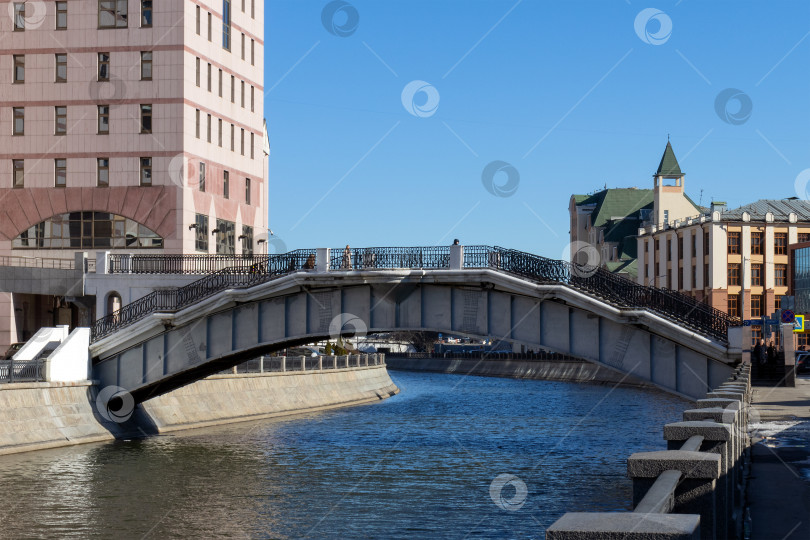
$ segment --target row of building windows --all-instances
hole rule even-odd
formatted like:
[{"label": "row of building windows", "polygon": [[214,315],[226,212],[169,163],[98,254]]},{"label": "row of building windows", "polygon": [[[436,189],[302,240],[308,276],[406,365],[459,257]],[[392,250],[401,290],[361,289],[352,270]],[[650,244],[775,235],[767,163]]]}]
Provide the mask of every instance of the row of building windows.
[{"label": "row of building windows", "polygon": [[[215,229],[210,232],[216,235],[215,242],[216,254],[232,255],[235,253],[235,223],[227,220],[217,219]],[[196,214],[195,221],[195,250],[199,251],[208,252],[209,248],[209,216],[202,214]],[[242,233],[237,239],[242,242],[242,254],[248,256],[253,255],[253,226],[242,225]]]},{"label": "row of building windows", "polygon": [[[709,255],[709,233],[704,231],[703,252],[704,255]],[[684,255],[684,246],[683,237],[678,237],[678,243],[677,247],[678,251],[678,258],[682,259]],[[668,262],[672,260],[672,239],[667,239],[667,245],[666,249]],[[697,258],[697,245],[693,238],[691,245],[691,258]],[[645,253],[649,253],[652,242],[644,242],[644,249]]]},{"label": "row of building windows", "polygon": [[131,219],[113,213],[85,211],[57,214],[23,231],[12,241],[12,249],[59,249],[82,248],[163,248],[163,238],[147,227]]},{"label": "row of building windows", "polygon": [[[230,50],[230,23],[226,22],[223,16],[223,48]],[[207,12],[207,38],[210,43],[212,40],[212,33],[213,25],[211,12]],[[198,4],[196,7],[196,34],[201,36],[201,8]],[[246,60],[246,33],[241,33],[241,60]],[[255,65],[255,41],[252,37],[250,40],[250,61],[251,65]],[[225,2],[224,7],[228,7],[227,13],[230,13],[229,8],[230,2]],[[251,6],[252,18],[254,9],[253,4],[253,0],[251,0]],[[242,0],[243,8],[244,13],[244,0]],[[224,46],[227,42],[228,46]]]},{"label": "row of building windows", "polygon": [[[153,170],[153,161],[151,157],[139,157],[139,177],[141,186],[152,186]],[[54,187],[67,187],[67,158],[54,158]],[[97,159],[97,187],[109,187],[110,158],[102,157]],[[24,159],[12,159],[13,188],[25,188]],[[199,187],[200,191],[206,192],[206,166],[201,161],[199,169]],[[230,199],[230,176],[229,171],[223,171],[223,198]],[[245,178],[245,203],[251,205],[251,183],[250,178]]]},{"label": "row of building windows", "polygon": [[[757,318],[766,316],[766,299],[765,295],[750,295],[750,318]],[[727,309],[728,315],[731,317],[742,317],[741,309],[740,294],[728,294]],[[779,306],[782,297],[778,295],[775,298],[775,306]]]},{"label": "row of building windows", "polygon": [[[234,75],[230,76],[230,97],[231,103],[236,103],[236,79]],[[207,88],[208,92],[212,92],[213,67],[211,63],[207,63]],[[198,56],[196,59],[196,75],[195,79],[197,87],[201,87],[201,60]],[[223,98],[223,70],[218,68],[218,96]],[[245,109],[246,84],[243,79],[240,83],[241,89],[240,93],[241,97],[241,107]],[[255,89],[252,84],[250,87],[250,109],[253,113],[255,109]]]},{"label": "row of building windows", "polygon": [[[766,249],[764,233],[760,231],[753,231],[750,233],[751,245],[751,254],[763,254]],[[788,251],[788,233],[784,232],[776,232],[774,235],[774,254],[781,255],[787,255]],[[741,254],[741,231],[730,231],[728,234],[728,254]],[[798,233],[798,242],[803,242],[810,241],[810,233]]]},{"label": "row of building windows", "polygon": [[[195,134],[196,138],[201,139],[202,115],[200,109],[195,109]],[[212,144],[212,129],[213,119],[211,114],[207,114],[206,129],[206,141]],[[219,147],[223,147],[223,119],[217,119],[217,143]],[[249,132],[249,153],[250,159],[254,159],[255,151],[255,133]],[[234,124],[230,124],[230,150],[235,152],[235,137],[236,129]],[[240,155],[245,156],[245,129],[240,127]]]},{"label": "row of building windows", "polygon": [[[761,264],[751,263],[751,283],[746,285],[755,286],[763,286],[765,279],[765,265]],[[780,287],[787,286],[788,273],[787,264],[774,264],[774,286]],[[728,286],[737,286],[741,285],[741,263],[729,263],[728,268]]]},{"label": "row of building windows", "polygon": [[[67,106],[54,106],[54,135],[67,135]],[[17,136],[25,135],[25,107],[12,107],[12,135]],[[110,105],[97,105],[97,134],[109,134],[110,120]],[[152,133],[152,104],[140,104],[140,133],[144,134],[148,134]]]}]

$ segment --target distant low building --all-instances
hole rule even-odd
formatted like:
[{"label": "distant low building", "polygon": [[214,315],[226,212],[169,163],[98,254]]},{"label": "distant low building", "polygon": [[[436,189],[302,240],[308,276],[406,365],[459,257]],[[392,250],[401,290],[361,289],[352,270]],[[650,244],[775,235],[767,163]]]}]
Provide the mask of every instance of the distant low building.
[{"label": "distant low building", "polygon": [[[606,189],[586,195],[572,195],[569,203],[571,252],[572,261],[582,264],[596,264],[614,273],[622,274],[635,281],[638,274],[637,251],[637,236],[639,228],[652,223],[662,223],[700,214],[702,209],[684,194],[684,178],[670,143],[668,142],[654,177],[653,189],[624,188]],[[593,260],[594,249],[582,249],[592,245],[598,255],[598,261]]]}]

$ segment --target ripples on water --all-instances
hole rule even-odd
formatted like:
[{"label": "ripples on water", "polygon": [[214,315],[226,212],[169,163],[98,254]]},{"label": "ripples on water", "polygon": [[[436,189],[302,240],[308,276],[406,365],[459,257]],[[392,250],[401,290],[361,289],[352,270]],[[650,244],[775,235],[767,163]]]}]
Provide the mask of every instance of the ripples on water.
[{"label": "ripples on water", "polygon": [[[543,538],[545,528],[565,512],[628,510],[632,485],[625,475],[626,458],[633,451],[664,449],[662,424],[679,419],[687,401],[655,391],[557,382],[391,372],[402,393],[383,402],[292,418],[237,424],[217,429],[192,431],[136,441],[123,441],[0,457],[0,537],[150,538],[223,536],[273,538],[323,537],[378,538],[430,537]],[[490,483],[501,473],[514,474],[528,486],[524,506],[518,511],[504,511],[490,498]],[[516,488],[507,486],[501,496],[513,499]]]}]

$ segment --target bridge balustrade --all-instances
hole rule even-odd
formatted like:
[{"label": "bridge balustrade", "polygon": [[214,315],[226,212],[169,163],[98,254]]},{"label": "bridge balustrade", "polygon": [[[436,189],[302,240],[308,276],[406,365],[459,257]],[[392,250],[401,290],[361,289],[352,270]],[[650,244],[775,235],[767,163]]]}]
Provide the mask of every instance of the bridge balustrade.
[{"label": "bridge balustrade", "polygon": [[39,358],[32,360],[0,360],[0,384],[7,383],[32,382],[46,381],[45,370],[46,359]]},{"label": "bridge balustrade", "polygon": [[[244,362],[221,372],[221,374],[250,374],[297,371],[319,371],[384,365],[384,354],[380,353],[336,356],[334,355],[322,355],[314,357],[298,356],[264,356]],[[0,361],[0,382],[3,382],[3,365]],[[16,361],[15,366],[22,363]]]},{"label": "bridge balustrade", "polygon": [[[674,291],[641,285],[601,268],[552,259],[528,253],[496,246],[436,246],[432,247],[404,247],[340,248],[325,250],[328,263],[328,271],[344,271],[378,269],[431,269],[435,270],[487,268],[522,277],[541,284],[558,284],[580,291],[621,309],[642,309],[654,312],[720,342],[727,342],[729,324],[739,324],[738,320],[693,298]],[[318,250],[302,249],[283,254],[247,257],[194,255],[109,255],[110,273],[192,273],[211,270],[208,275],[188,285],[175,289],[156,291],[96,321],[90,334],[93,342],[153,313],[177,311],[227,289],[251,287],[294,272],[313,271],[322,263],[316,260]]]}]

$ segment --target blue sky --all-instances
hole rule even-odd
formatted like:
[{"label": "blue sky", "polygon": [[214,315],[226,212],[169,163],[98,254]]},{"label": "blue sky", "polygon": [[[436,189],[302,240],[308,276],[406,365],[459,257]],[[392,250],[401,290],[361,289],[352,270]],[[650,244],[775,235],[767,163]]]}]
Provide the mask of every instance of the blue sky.
[{"label": "blue sky", "polygon": [[[733,207],[761,198],[793,197],[797,175],[810,167],[810,2],[802,1],[763,2],[678,0],[650,3],[633,0],[558,1],[514,0],[350,1],[341,5],[301,0],[266,1],[265,111],[270,139],[270,226],[286,248],[351,246],[443,245],[458,237],[462,243],[500,245],[560,259],[568,247],[568,203],[570,195],[610,187],[649,187],[669,135],[686,177],[686,192],[696,201],[726,200]],[[403,107],[402,92],[413,81],[423,81],[438,103],[435,108],[424,91],[405,101],[416,114]],[[490,184],[495,195],[486,189],[481,174],[494,161],[504,162]],[[718,107],[715,100],[728,88],[743,93]],[[328,30],[321,19],[326,6],[337,9]]]}]

